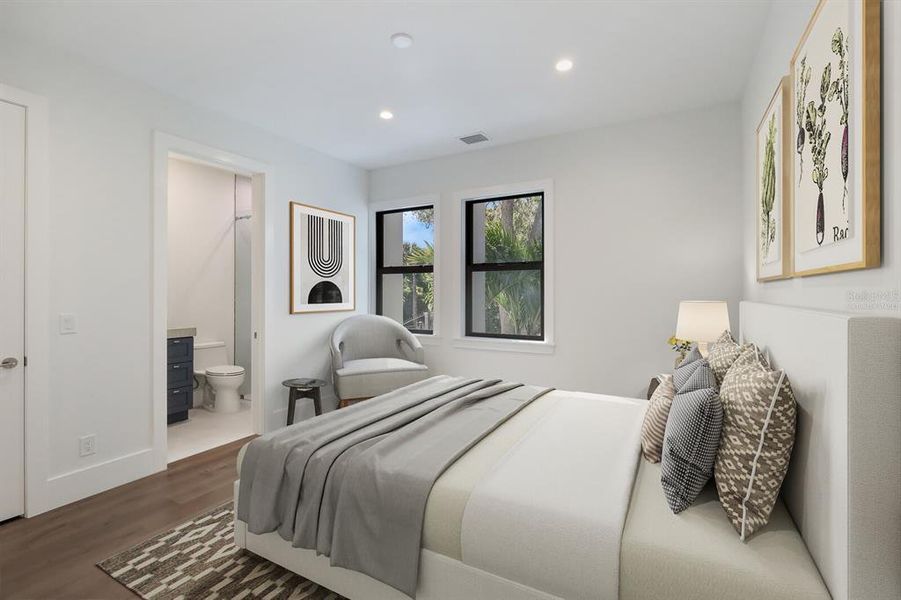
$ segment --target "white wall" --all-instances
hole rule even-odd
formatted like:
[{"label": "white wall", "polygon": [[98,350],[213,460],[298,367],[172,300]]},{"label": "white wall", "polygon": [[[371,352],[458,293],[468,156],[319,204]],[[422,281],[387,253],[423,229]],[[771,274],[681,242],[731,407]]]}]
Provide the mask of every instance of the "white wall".
[{"label": "white wall", "polygon": [[[678,301],[685,299],[728,299],[735,324],[741,287],[740,201],[741,179],[737,106],[723,106],[557,136],[373,171],[370,176],[370,202],[377,203],[434,193],[441,194],[439,277],[439,345],[426,347],[427,362],[438,372],[503,377],[564,388],[641,396],[653,374],[672,367],[673,354],[664,342],[674,332]],[[552,178],[556,208],[555,352],[547,355],[455,348],[454,338],[460,336],[460,207],[454,204],[453,194],[462,190]]]},{"label": "white wall", "polygon": [[[50,305],[49,412],[43,419],[51,445],[32,458],[47,480],[38,498],[30,498],[37,510],[45,510],[150,473],[153,469],[152,453],[151,350],[151,175],[153,130],[159,130],[270,164],[274,174],[268,181],[266,291],[266,428],[284,423],[286,395],[279,381],[299,375],[326,376],[328,360],[326,341],[333,326],[348,313],[292,316],[288,314],[288,201],[297,200],[355,214],[361,231],[368,227],[366,172],[240,122],[195,107],[106,70],[97,69],[54,49],[37,46],[6,33],[0,39],[0,82],[48,97],[50,116],[50,227],[45,239],[51,250]],[[57,314],[76,313],[80,330],[77,335],[57,336]],[[78,457],[78,436],[96,434],[96,455]],[[356,284],[367,290],[368,272],[360,267]],[[365,264],[366,243],[358,244],[357,265]],[[366,296],[359,296],[357,310],[367,311]]]},{"label": "white wall", "polygon": [[901,308],[901,222],[898,203],[901,199],[901,175],[898,168],[901,155],[901,7],[899,2],[883,2],[883,95],[882,106],[883,128],[883,182],[882,224],[883,258],[881,268],[763,283],[756,282],[755,213],[756,180],[754,131],[779,79],[789,73],[791,57],[816,5],[816,0],[799,0],[795,2],[776,2],[772,4],[765,31],[743,95],[741,122],[743,161],[744,280],[742,293],[746,299],[782,304],[846,311],[897,315]]},{"label": "white wall", "polygon": [[[196,342],[220,341],[225,343],[228,360],[233,361],[235,354],[235,174],[218,168],[171,158],[168,163],[168,247],[169,257],[168,280],[168,328],[193,327],[197,329]],[[195,393],[195,407],[198,399]]]}]

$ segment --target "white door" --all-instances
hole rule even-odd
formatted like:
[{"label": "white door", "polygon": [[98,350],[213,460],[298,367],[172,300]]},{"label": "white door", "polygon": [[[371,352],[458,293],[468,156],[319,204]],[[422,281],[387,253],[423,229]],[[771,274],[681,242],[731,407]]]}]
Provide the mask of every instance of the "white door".
[{"label": "white door", "polygon": [[0,101],[0,521],[24,514],[24,234],[25,202],[25,136],[26,110],[20,106]]}]

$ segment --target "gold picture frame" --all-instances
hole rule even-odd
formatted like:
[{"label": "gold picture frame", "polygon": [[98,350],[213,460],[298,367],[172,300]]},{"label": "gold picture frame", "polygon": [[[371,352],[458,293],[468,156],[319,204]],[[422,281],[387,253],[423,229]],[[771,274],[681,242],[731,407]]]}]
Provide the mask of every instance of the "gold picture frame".
[{"label": "gold picture frame", "polygon": [[792,217],[791,140],[791,78],[785,75],[780,81],[756,129],[756,189],[755,200],[757,281],[762,282],[790,278],[792,274],[792,260],[793,254],[791,221]]},{"label": "gold picture frame", "polygon": [[791,59],[792,97],[792,132],[795,144],[792,161],[793,247],[792,271],[794,276],[807,276],[878,267],[881,263],[881,9],[879,0],[852,2],[820,0]]}]

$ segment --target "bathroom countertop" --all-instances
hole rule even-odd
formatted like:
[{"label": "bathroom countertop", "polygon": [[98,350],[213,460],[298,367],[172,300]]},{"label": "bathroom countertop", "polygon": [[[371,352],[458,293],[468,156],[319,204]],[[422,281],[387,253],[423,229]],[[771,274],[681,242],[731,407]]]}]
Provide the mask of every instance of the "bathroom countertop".
[{"label": "bathroom countertop", "polygon": [[196,328],[192,327],[183,327],[181,328],[172,328],[167,330],[167,339],[175,338],[188,337],[196,337]]}]

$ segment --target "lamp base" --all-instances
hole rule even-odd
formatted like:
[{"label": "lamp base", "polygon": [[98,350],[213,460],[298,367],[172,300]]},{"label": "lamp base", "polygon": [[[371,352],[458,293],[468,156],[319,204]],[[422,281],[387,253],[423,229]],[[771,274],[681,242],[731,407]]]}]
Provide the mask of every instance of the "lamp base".
[{"label": "lamp base", "polygon": [[709,352],[708,347],[708,342],[702,342],[698,341],[697,344],[698,349],[702,357],[706,358],[707,357]]}]

